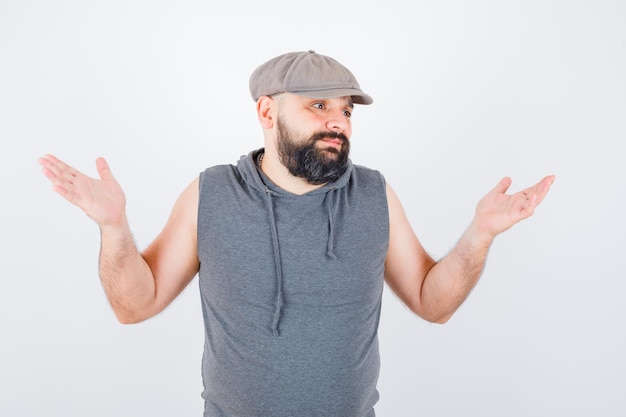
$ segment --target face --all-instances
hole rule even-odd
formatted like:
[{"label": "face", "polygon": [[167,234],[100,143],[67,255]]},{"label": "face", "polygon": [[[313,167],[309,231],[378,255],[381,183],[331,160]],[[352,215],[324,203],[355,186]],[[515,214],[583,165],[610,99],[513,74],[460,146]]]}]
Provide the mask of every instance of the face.
[{"label": "face", "polygon": [[[277,148],[281,162],[292,175],[305,179],[310,184],[322,184],[335,181],[347,170],[350,145],[348,136],[351,132],[349,119],[352,111],[352,102],[348,99],[312,99],[300,97],[292,97],[291,103],[280,103],[280,109],[277,119]],[[304,132],[303,126],[311,126],[308,133]]]}]

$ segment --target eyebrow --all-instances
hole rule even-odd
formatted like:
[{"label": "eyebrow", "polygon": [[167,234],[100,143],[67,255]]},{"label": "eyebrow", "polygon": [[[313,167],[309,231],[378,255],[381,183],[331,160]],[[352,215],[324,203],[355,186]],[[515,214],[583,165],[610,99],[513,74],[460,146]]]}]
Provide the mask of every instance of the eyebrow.
[{"label": "eyebrow", "polygon": [[349,108],[354,109],[354,104],[352,98],[348,96],[349,97],[345,97],[344,100],[346,104]]},{"label": "eyebrow", "polygon": [[[354,109],[354,103],[351,97],[352,96],[345,96],[341,97],[335,97],[338,99],[343,99],[345,105],[351,109]],[[320,98],[306,97],[311,101],[325,101],[333,99],[331,98]]]}]

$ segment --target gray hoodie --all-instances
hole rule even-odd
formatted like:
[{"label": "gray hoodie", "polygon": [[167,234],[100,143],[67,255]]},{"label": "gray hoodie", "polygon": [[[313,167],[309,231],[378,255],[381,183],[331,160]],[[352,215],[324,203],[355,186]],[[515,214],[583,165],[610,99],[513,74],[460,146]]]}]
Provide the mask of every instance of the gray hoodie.
[{"label": "gray hoodie", "polygon": [[198,222],[198,255],[201,263],[199,281],[206,335],[203,362],[205,416],[269,417],[322,416],[361,417],[374,415],[373,407],[379,397],[376,388],[379,369],[379,359],[377,331],[380,314],[385,259],[387,251],[389,222],[384,179],[379,172],[351,164],[347,171],[336,181],[303,195],[295,195],[276,186],[256,166],[255,159],[260,150],[242,157],[236,166],[224,165],[209,168],[200,175],[200,196]]}]

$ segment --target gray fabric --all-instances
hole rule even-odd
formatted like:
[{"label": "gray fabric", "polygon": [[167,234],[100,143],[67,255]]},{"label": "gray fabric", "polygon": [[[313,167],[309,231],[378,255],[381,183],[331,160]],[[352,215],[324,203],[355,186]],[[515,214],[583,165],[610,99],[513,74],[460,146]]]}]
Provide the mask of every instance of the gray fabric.
[{"label": "gray fabric", "polygon": [[280,189],[258,171],[254,162],[255,152],[240,159],[237,166],[225,165],[209,168],[200,175],[200,196],[198,226],[198,253],[201,264],[199,282],[206,334],[202,368],[204,385],[205,417],[271,417],[317,416],[372,417],[378,397],[376,386],[379,371],[378,326],[381,306],[384,266],[388,243],[388,214],[384,180],[379,172],[350,164],[348,171],[339,180],[300,197]]},{"label": "gray fabric", "polygon": [[344,96],[351,96],[354,104],[372,104],[373,100],[370,96],[362,91],[355,77],[350,70],[334,59],[317,53],[312,50],[304,52],[290,52],[271,59],[258,67],[252,74],[249,81],[250,94],[255,102],[262,96],[269,96],[287,92],[313,98],[332,98]]}]

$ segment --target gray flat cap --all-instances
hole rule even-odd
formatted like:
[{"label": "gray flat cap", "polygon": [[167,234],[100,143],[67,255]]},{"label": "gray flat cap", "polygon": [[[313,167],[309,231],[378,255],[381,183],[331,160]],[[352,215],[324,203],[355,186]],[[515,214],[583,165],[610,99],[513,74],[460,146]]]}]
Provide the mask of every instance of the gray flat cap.
[{"label": "gray flat cap", "polygon": [[353,74],[344,66],[332,58],[322,55],[311,50],[304,52],[290,52],[274,58],[261,65],[252,73],[249,83],[250,92],[254,101],[263,96],[269,96],[280,93],[287,92],[313,98],[332,98],[346,96],[350,96],[355,104],[370,104],[374,101],[370,96],[362,91]]}]

